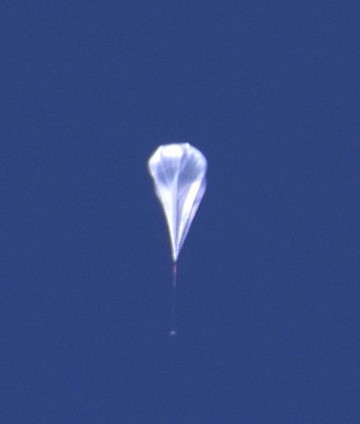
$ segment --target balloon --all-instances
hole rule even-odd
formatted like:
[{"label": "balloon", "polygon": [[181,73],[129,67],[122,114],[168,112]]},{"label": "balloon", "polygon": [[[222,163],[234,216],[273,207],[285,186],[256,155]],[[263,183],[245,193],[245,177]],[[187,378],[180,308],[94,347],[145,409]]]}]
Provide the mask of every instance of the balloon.
[{"label": "balloon", "polygon": [[153,154],[148,161],[148,167],[150,174],[154,181],[155,191],[162,205],[166,219],[170,236],[172,254],[172,258],[175,264],[179,254],[189,231],[190,227],[205,191],[206,187],[206,179],[207,161],[203,154],[197,149],[187,143],[169,144],[160,146]]}]

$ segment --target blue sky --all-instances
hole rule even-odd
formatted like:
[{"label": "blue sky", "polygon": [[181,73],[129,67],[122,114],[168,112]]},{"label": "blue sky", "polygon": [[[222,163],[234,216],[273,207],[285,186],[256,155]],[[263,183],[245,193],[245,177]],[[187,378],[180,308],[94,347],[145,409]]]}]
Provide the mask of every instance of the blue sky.
[{"label": "blue sky", "polygon": [[[2,188],[1,217],[0,376],[1,422],[18,424],[79,423],[293,423],[357,423],[360,418],[359,324],[360,320],[359,167],[360,106],[359,5],[355,2],[129,2],[108,0],[88,2],[9,1],[1,4],[1,120],[0,131]],[[165,223],[146,168],[148,158],[158,145],[175,141],[188,141],[204,153],[209,163],[207,190],[178,261],[177,337],[169,337],[171,298],[171,255]]]}]

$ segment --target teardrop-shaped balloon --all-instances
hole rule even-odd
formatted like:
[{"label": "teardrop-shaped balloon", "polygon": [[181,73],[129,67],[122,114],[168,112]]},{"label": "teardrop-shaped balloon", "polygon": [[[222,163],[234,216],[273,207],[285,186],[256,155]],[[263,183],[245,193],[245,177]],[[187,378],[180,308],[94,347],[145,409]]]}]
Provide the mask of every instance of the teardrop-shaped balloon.
[{"label": "teardrop-shaped balloon", "polygon": [[154,180],[155,190],[164,210],[170,236],[172,255],[173,261],[176,262],[206,188],[206,178],[207,162],[203,154],[197,149],[187,143],[169,144],[160,146],[149,159],[148,166],[150,174]]}]

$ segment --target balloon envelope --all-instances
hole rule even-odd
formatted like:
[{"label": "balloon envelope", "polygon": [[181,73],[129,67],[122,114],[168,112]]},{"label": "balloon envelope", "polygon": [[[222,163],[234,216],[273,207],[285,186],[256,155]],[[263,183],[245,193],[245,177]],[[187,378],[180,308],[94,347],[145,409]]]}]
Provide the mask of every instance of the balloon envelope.
[{"label": "balloon envelope", "polygon": [[149,159],[148,166],[150,174],[154,180],[155,190],[164,210],[170,236],[172,255],[174,262],[176,262],[206,188],[206,178],[207,162],[203,154],[188,143],[182,143],[180,144],[173,144],[163,145],[158,148]]}]

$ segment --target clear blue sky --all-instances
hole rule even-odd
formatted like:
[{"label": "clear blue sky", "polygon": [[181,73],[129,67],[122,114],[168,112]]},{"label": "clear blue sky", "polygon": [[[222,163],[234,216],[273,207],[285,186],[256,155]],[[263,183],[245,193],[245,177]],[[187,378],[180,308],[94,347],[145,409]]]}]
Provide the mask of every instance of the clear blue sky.
[{"label": "clear blue sky", "polygon": [[[359,201],[360,169],[360,100],[359,3],[330,1],[144,2],[114,0],[54,2],[44,1],[3,1],[0,7],[0,151],[2,191],[0,234],[0,422],[6,424],[280,424],[354,424],[360,422],[360,281]],[[178,262],[177,337],[169,337],[171,294],[171,257],[164,219],[146,169],[146,161],[158,144],[186,140],[201,150],[209,160],[208,188]]]}]

